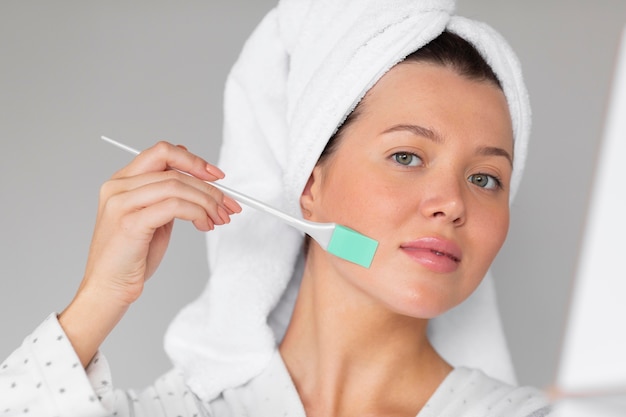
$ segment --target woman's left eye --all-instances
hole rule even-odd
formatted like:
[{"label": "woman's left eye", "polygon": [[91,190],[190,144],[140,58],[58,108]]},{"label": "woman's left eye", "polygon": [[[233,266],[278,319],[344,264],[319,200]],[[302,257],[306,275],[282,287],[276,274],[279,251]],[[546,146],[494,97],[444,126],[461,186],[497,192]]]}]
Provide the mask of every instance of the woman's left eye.
[{"label": "woman's left eye", "polygon": [[501,183],[499,179],[491,175],[485,174],[473,174],[468,177],[468,180],[473,184],[478,186],[482,188],[489,189],[491,190],[501,188]]},{"label": "woman's left eye", "polygon": [[410,167],[418,166],[422,164],[421,158],[415,154],[407,152],[397,152],[392,155],[393,160],[401,165],[405,166]]}]

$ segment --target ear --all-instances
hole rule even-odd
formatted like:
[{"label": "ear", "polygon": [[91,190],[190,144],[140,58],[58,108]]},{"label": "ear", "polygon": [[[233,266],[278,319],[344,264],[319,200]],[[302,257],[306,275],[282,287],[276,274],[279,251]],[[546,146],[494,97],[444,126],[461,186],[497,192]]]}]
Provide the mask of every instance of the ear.
[{"label": "ear", "polygon": [[322,179],[322,168],[318,165],[316,165],[311,174],[307,182],[300,198],[300,203],[303,216],[305,219],[312,220],[315,212],[315,208],[320,198],[320,186]]}]

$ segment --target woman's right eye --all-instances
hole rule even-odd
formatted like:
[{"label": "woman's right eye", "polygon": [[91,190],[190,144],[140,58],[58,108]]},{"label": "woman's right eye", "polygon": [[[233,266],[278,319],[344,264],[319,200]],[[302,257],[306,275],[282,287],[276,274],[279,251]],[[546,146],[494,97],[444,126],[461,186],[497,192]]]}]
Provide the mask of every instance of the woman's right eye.
[{"label": "woman's right eye", "polygon": [[423,163],[420,157],[413,153],[405,152],[397,152],[392,155],[393,160],[399,164],[408,167],[412,167],[419,166]]}]

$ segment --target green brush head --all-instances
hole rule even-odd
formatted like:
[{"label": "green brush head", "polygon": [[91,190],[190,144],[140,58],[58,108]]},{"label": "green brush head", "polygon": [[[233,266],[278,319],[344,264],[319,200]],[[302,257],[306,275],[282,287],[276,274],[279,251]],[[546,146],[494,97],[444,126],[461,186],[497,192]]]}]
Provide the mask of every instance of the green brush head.
[{"label": "green brush head", "polygon": [[339,257],[367,268],[369,268],[378,245],[377,241],[361,234],[352,229],[340,225],[336,225],[334,232],[327,248],[327,251]]}]

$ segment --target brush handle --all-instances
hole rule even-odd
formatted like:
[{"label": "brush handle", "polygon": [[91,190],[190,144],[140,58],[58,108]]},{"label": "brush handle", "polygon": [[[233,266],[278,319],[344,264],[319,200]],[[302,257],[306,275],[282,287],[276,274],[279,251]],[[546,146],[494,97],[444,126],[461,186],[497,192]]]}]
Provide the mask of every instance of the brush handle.
[{"label": "brush handle", "polygon": [[220,184],[206,181],[211,185],[217,188],[227,195],[238,201],[263,212],[270,214],[302,232],[307,234],[317,241],[322,248],[326,250],[332,238],[336,227],[336,223],[320,223],[296,218],[281,211],[265,203]]},{"label": "brush handle", "polygon": [[[334,231],[336,224],[332,223],[318,223],[296,218],[281,211],[263,202],[237,191],[216,182],[204,181],[223,192],[225,194],[246,205],[274,216],[295,228],[309,235],[313,238],[325,249],[326,249]],[[133,154],[138,155],[140,151],[105,136],[101,136],[102,139],[119,148]],[[185,175],[192,176],[191,174],[172,168],[173,169]]]},{"label": "brush handle", "polygon": [[307,234],[317,241],[322,248],[326,250],[335,230],[336,224],[332,223],[318,223],[296,218],[285,213],[265,203],[218,183],[214,182],[204,181],[221,191],[225,194],[244,204],[273,216],[302,232]]},{"label": "brush handle", "polygon": [[[274,216],[295,227],[304,232],[311,222],[293,217],[267,204],[249,196],[218,183],[205,181],[208,183],[234,199],[251,207],[265,212]],[[317,224],[313,224],[314,228]]]}]

